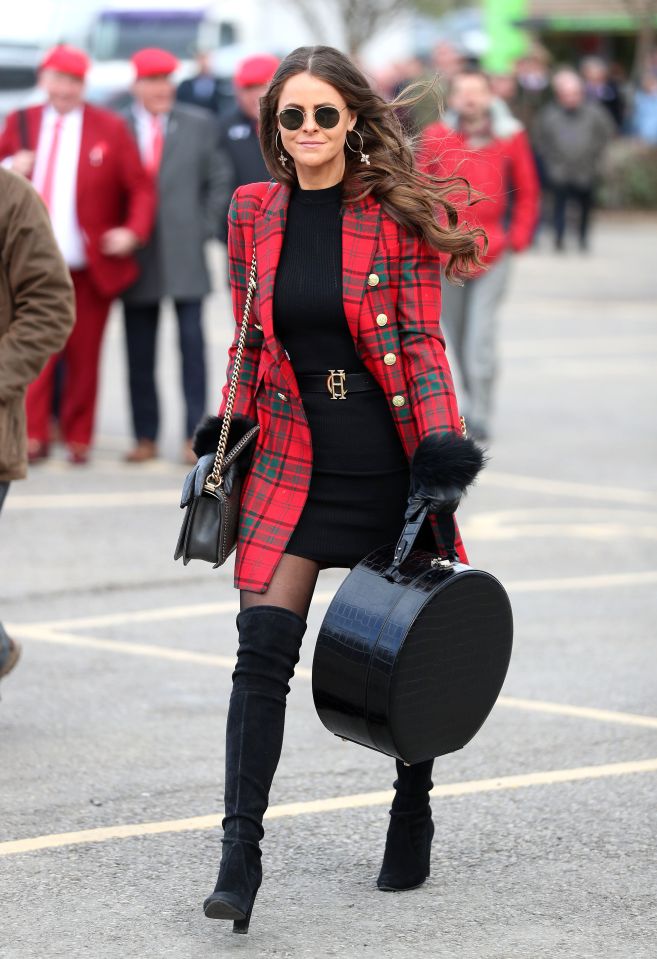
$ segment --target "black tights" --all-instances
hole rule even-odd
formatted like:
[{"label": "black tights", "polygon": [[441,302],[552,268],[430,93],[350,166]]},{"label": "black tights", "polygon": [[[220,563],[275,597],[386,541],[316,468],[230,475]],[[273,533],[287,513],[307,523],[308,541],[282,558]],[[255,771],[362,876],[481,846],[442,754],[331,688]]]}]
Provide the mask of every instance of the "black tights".
[{"label": "black tights", "polygon": [[[258,593],[246,590],[240,591],[240,609],[244,610],[257,605],[282,607],[295,613],[304,620],[306,620],[320,570],[324,567],[315,561],[285,553],[277,566],[266,593]],[[397,791],[396,803],[400,802],[403,795],[408,803],[412,797],[426,797],[432,786],[431,778],[433,759],[411,766],[405,766],[398,760],[396,765],[397,779],[396,783]],[[393,803],[393,811],[397,809]]]},{"label": "black tights", "polygon": [[277,606],[290,610],[305,620],[307,616],[321,566],[315,561],[285,553],[281,558],[266,592],[261,593],[245,590],[240,591],[240,607],[242,611],[256,605]]}]

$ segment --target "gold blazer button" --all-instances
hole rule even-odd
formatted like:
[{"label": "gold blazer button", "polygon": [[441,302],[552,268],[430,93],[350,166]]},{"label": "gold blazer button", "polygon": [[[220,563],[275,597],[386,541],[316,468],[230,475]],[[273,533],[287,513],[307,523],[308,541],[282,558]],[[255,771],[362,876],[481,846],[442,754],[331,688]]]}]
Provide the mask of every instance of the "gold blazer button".
[{"label": "gold blazer button", "polygon": [[383,327],[387,325],[388,321],[387,315],[382,313],[382,314],[377,315],[376,319],[376,323],[377,323],[379,327]]},{"label": "gold blazer button", "polygon": [[405,405],[405,400],[404,396],[400,395],[395,395],[392,399],[393,406],[400,408]]},{"label": "gold blazer button", "polygon": [[387,353],[384,357],[384,363],[389,366],[394,365],[397,361],[397,356],[393,353]]},{"label": "gold blazer button", "polygon": [[278,392],[277,395],[279,399],[283,401],[287,401],[287,397],[284,393],[280,392]]},{"label": "gold blazer button", "polygon": [[263,329],[262,325],[256,322],[255,321],[254,325],[257,330],[262,331]]},{"label": "gold blazer button", "polygon": [[368,276],[368,282],[369,286],[374,287],[378,285],[380,281],[379,275],[372,273]]}]

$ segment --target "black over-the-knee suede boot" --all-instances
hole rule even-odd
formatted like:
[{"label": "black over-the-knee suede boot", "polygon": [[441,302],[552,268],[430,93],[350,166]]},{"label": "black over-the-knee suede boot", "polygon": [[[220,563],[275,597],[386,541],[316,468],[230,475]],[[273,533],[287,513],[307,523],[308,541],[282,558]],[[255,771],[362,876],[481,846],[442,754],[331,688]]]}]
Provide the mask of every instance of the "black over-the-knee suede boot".
[{"label": "black over-the-knee suede boot", "polygon": [[273,606],[254,606],[238,614],[239,645],[227,720],[226,741],[225,805],[223,849],[218,879],[214,892],[203,902],[206,917],[234,920],[233,932],[247,933],[254,900],[262,878],[260,842],[264,834],[262,822],[268,803],[270,789],[281,753],[287,695],[307,623],[290,610]]},{"label": "black over-the-knee suede boot", "polygon": [[431,778],[433,765],[433,760],[407,766],[396,760],[397,778],[394,784],[396,792],[393,800],[383,862],[377,882],[378,888],[384,891],[400,891],[414,888],[422,884],[430,874],[430,854],[434,828],[431,813],[429,793],[433,785]]}]

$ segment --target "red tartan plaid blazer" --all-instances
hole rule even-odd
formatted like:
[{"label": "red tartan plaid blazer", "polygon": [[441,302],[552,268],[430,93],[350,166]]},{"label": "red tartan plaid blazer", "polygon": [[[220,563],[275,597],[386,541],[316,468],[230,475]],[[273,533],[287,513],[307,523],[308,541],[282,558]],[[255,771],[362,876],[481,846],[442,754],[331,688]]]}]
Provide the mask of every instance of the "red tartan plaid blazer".
[{"label": "red tartan plaid blazer", "polygon": [[[230,381],[245,300],[254,242],[257,260],[257,289],[251,312],[234,411],[261,424],[250,469],[242,490],[235,573],[235,587],[264,593],[306,504],[312,468],[311,437],[292,365],[273,329],[273,298],[276,273],[283,243],[290,190],[274,182],[244,185],[235,192],[229,212],[228,256],[236,332],[230,351],[227,377]],[[419,441],[429,434],[462,429],[439,324],[441,304],[439,255],[392,220],[373,197],[344,206],[342,235],[343,293],[345,314],[359,355],[384,392],[409,461]],[[223,416],[228,390],[227,381],[219,413]],[[467,561],[460,538],[457,543],[462,560]]]}]

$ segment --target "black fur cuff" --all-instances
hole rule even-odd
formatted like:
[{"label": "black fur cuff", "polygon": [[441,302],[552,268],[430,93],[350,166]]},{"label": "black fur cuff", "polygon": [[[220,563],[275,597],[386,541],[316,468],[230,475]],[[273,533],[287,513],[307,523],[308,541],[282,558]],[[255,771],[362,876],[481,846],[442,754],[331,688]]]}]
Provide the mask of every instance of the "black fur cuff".
[{"label": "black fur cuff", "polygon": [[481,469],[485,466],[487,458],[482,450],[472,440],[454,432],[442,434],[430,434],[421,441],[414,453],[411,463],[411,478],[413,488],[434,486],[457,487],[462,493],[473,483]]},{"label": "black fur cuff", "polygon": [[[210,453],[216,453],[218,447],[223,417],[211,416],[206,416],[197,427],[193,439],[193,450],[197,457]],[[227,451],[231,450],[240,439],[257,424],[248,418],[234,415],[232,418],[228,436]]]}]

